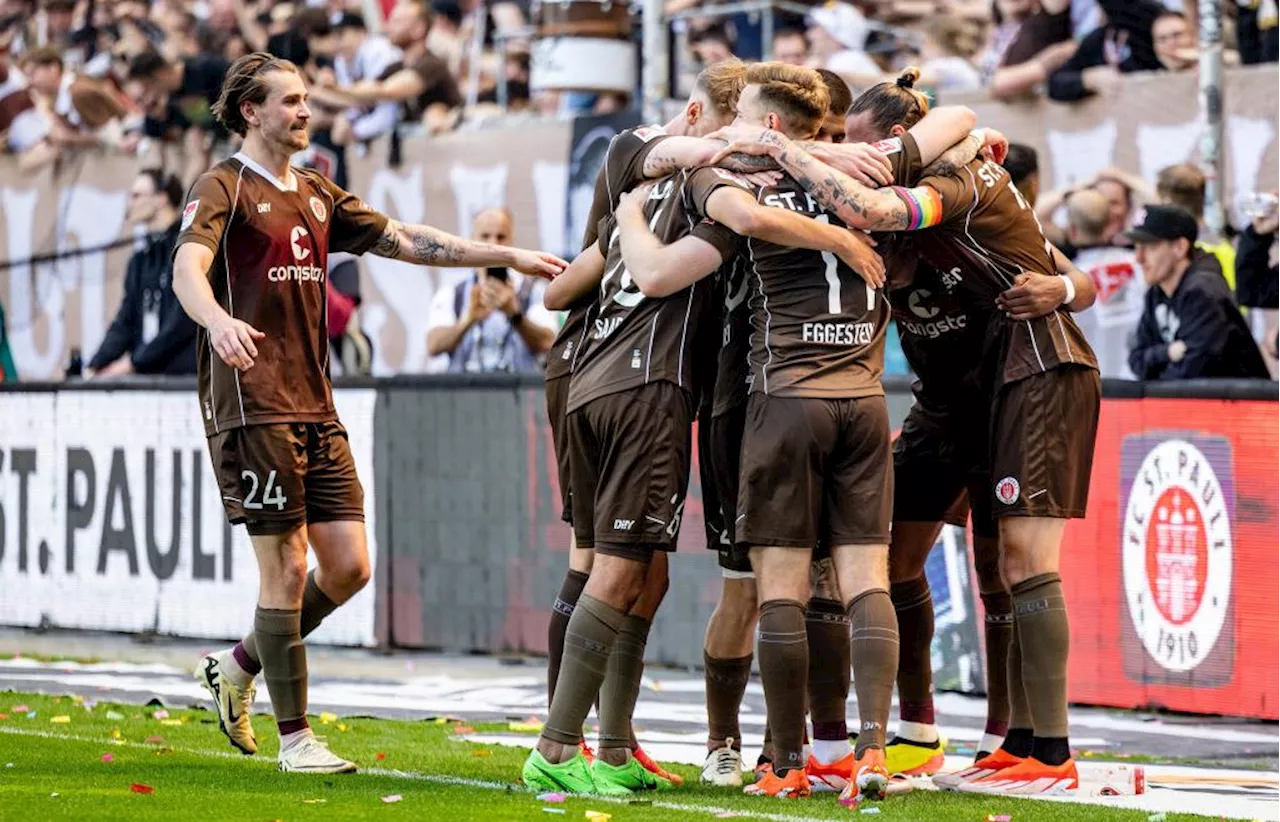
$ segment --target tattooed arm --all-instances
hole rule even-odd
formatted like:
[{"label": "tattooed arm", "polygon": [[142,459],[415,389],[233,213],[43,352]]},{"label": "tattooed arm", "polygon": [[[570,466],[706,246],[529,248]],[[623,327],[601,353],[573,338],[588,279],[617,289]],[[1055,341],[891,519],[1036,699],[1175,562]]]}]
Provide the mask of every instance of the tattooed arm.
[{"label": "tattooed arm", "polygon": [[389,219],[386,228],[368,253],[407,262],[440,267],[471,267],[504,266],[516,269],[522,273],[550,279],[559,273],[569,264],[554,255],[517,248],[471,241],[426,225],[409,225]]},{"label": "tattooed arm", "polygon": [[582,251],[567,268],[548,285],[544,294],[544,306],[549,310],[556,311],[569,310],[574,304],[599,287],[605,268],[605,259],[600,250],[598,244],[592,244]]}]

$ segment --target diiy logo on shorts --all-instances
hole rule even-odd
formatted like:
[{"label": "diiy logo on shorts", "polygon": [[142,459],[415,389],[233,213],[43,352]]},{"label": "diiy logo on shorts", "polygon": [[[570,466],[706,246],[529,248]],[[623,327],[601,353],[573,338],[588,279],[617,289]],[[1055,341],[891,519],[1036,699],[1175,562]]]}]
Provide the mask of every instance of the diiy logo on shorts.
[{"label": "diiy logo on shorts", "polygon": [[1234,662],[1233,583],[1234,476],[1231,446],[1227,438],[1163,432],[1158,435],[1132,435],[1122,443],[1122,579],[1127,618],[1122,618],[1122,646],[1125,674],[1135,680],[1202,686],[1220,685],[1230,681]]}]

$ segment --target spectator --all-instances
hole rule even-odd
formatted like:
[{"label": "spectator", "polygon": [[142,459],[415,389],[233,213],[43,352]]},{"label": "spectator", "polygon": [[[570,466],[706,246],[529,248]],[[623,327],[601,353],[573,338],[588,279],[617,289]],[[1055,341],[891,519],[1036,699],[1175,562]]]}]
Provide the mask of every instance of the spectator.
[{"label": "spectator", "polygon": [[931,18],[924,26],[924,40],[920,50],[921,72],[919,83],[942,93],[963,93],[977,91],[982,88],[981,74],[971,61],[980,48],[980,31],[974,23],[953,15],[939,15]]},{"label": "spectator", "polygon": [[1156,55],[1152,38],[1152,25],[1165,8],[1153,0],[1099,0],[1099,5],[1106,14],[1107,24],[1084,38],[1074,56],[1049,78],[1049,97],[1061,101],[1077,101],[1096,94],[1110,96],[1119,93],[1122,73],[1159,70],[1164,67]]},{"label": "spectator", "polygon": [[705,67],[734,58],[734,41],[727,26],[722,22],[713,22],[690,31],[688,39],[691,49],[701,65]]},{"label": "spectator", "polygon": [[775,34],[772,45],[772,59],[789,65],[804,66],[808,64],[809,56],[809,45],[805,33],[798,29],[782,29]]},{"label": "spectator", "polygon": [[[548,350],[555,336],[555,320],[543,305],[543,283],[509,269],[491,268],[477,271],[454,287],[439,289],[432,300],[427,337],[428,353],[433,356],[449,355],[449,372],[537,371],[539,357]],[[471,236],[479,241],[508,246],[512,242],[513,220],[506,209],[488,209],[476,215]]]},{"label": "spectator", "polygon": [[1191,25],[1183,13],[1175,11],[1166,11],[1154,20],[1152,27],[1152,40],[1156,56],[1165,70],[1179,72],[1196,68],[1199,60],[1199,54]]},{"label": "spectator", "polygon": [[382,79],[360,81],[344,89],[332,89],[326,99],[346,99],[351,106],[375,105],[389,102],[402,104],[405,119],[416,122],[424,119],[437,126],[433,131],[451,126],[448,112],[461,106],[464,101],[457,84],[444,61],[429,51],[426,45],[426,38],[431,26],[431,11],[423,0],[399,0],[388,19],[386,26],[390,43],[402,51],[403,59],[384,71]]},{"label": "spectator", "polygon": [[217,130],[210,111],[220,94],[223,80],[230,62],[221,55],[204,53],[191,57],[170,61],[156,51],[148,51],[137,56],[130,62],[128,80],[135,85],[136,101],[152,111],[163,110],[165,119],[154,122],[149,128],[149,136],[162,137],[172,128],[186,130],[193,127],[208,132]]},{"label": "spectator", "polygon": [[1168,206],[1148,206],[1139,223],[1127,234],[1137,247],[1137,256],[1149,288],[1129,359],[1130,367],[1138,378],[1148,380],[1215,378],[1269,378],[1268,370],[1213,256],[1193,247],[1198,231],[1195,217],[1180,208]]},{"label": "spectator", "polygon": [[1026,202],[1034,205],[1040,197],[1040,176],[1037,151],[1026,144],[1010,143],[1003,167],[1009,172],[1012,181]]},{"label": "spectator", "polygon": [[1136,379],[1128,361],[1128,342],[1142,315],[1147,286],[1133,249],[1112,243],[1110,205],[1105,197],[1097,191],[1086,189],[1072,194],[1067,203],[1068,223],[1067,234],[1071,249],[1070,256],[1076,267],[1088,274],[1094,282],[1097,298],[1093,307],[1074,317],[1094,349],[1102,376],[1125,379]]},{"label": "spectator", "polygon": [[810,67],[827,69],[840,75],[851,86],[856,88],[867,87],[881,80],[882,68],[865,52],[869,28],[866,18],[856,7],[844,2],[835,2],[809,12],[808,38],[810,47]]},{"label": "spectator", "polygon": [[1196,215],[1199,228],[1199,239],[1196,244],[1197,248],[1216,256],[1229,287],[1234,289],[1236,280],[1235,271],[1235,249],[1227,239],[1213,233],[1207,228],[1204,217],[1206,190],[1206,181],[1203,173],[1197,166],[1190,164],[1179,164],[1162,169],[1158,174],[1156,192],[1160,204],[1176,206]]},{"label": "spectator", "polygon": [[[1256,215],[1241,234],[1236,259],[1237,277],[1236,292],[1240,305],[1269,310],[1273,312],[1280,307],[1280,273],[1273,254],[1280,222],[1274,200],[1276,193],[1272,192],[1273,202],[1265,212]],[[1271,329],[1266,335],[1266,347],[1271,358],[1280,357],[1280,343],[1275,330]]]},{"label": "spectator", "polygon": [[[339,90],[346,90],[360,83],[386,80],[403,66],[403,53],[384,37],[370,35],[362,15],[348,11],[334,27],[337,33],[337,54],[334,66],[335,83]],[[400,112],[398,103],[391,101],[385,101],[369,106],[348,108],[343,114],[335,118],[332,130],[333,141],[338,145],[347,145],[354,142],[364,142],[391,131],[399,120]],[[320,89],[313,89],[312,94],[321,103],[343,105],[345,98],[334,99],[323,95]]]},{"label": "spectator", "polygon": [[1237,18],[1238,46],[1242,62],[1248,64],[1275,62],[1280,59],[1280,11],[1275,0],[1237,0]]},{"label": "spectator", "polygon": [[196,373],[195,341],[196,327],[183,310],[172,288],[172,257],[180,226],[179,220],[185,190],[178,178],[150,168],[139,174],[132,184],[127,220],[148,230],[149,236],[145,246],[131,257],[126,268],[123,298],[114,321],[108,329],[100,347],[87,366],[86,375],[93,378],[117,377],[134,373],[179,375]]},{"label": "spectator", "polygon": [[994,7],[994,22],[989,44],[979,63],[984,85],[989,86],[995,98],[1007,100],[1030,94],[1047,83],[1049,77],[1074,55],[1078,44],[1071,38],[1070,16],[1066,13],[1054,15],[1044,11],[1037,0],[996,0]]}]

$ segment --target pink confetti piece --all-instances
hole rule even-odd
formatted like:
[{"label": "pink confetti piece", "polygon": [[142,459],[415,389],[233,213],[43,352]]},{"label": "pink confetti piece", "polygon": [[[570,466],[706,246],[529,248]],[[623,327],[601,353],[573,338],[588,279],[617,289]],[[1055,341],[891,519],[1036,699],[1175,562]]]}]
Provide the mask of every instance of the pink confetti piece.
[{"label": "pink confetti piece", "polygon": [[537,795],[537,800],[542,802],[555,803],[563,803],[566,799],[565,794],[557,792],[550,792]]},{"label": "pink confetti piece", "polygon": [[101,757],[101,762],[109,764],[114,761],[114,755],[110,753],[104,753]]}]

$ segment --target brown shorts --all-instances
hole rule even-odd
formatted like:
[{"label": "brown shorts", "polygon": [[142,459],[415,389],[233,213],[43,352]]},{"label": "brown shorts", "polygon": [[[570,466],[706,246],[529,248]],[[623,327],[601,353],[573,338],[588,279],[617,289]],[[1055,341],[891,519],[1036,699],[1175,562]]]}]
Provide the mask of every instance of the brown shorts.
[{"label": "brown shorts", "polygon": [[974,533],[981,536],[998,536],[998,529],[990,511],[989,474],[981,467],[985,459],[983,441],[985,420],[963,420],[924,413],[917,404],[909,411],[893,448],[894,478],[893,520],[905,522],[943,522],[961,527],[966,525],[972,506]]},{"label": "brown shorts", "polygon": [[990,494],[994,517],[1015,516],[1062,518],[1081,518],[1085,517],[1100,405],[1100,379],[1097,370],[1078,366],[1064,365],[1005,386],[997,396],[993,407]]},{"label": "brown shorts", "polygon": [[227,430],[209,437],[208,443],[216,477],[228,519],[233,524],[245,523],[250,535],[287,533],[303,523],[338,521],[364,521],[364,497],[344,427],[337,421],[314,423],[286,423],[251,425]]},{"label": "brown shorts", "polygon": [[567,375],[546,381],[545,385],[546,397],[546,409],[552,432],[553,442],[558,472],[558,480],[562,505],[561,520],[572,525],[572,493],[570,476],[568,432],[565,422],[571,375]]},{"label": "brown shorts", "polygon": [[724,413],[714,417],[709,421],[710,459],[716,492],[720,503],[725,530],[725,540],[713,548],[717,550],[719,564],[722,569],[738,574],[747,574],[752,572],[746,546],[737,544],[735,522],[737,516],[738,490],[743,434],[746,416],[747,403],[741,403]]},{"label": "brown shorts", "polygon": [[655,551],[675,551],[688,482],[692,448],[690,431],[693,413],[691,395],[672,383],[661,381],[598,398],[569,413],[566,419],[569,435],[575,537],[579,545],[594,548],[597,552],[647,562]]},{"label": "brown shorts", "polygon": [[887,410],[884,396],[844,399],[788,398],[752,394],[748,401],[742,453],[736,539],[744,545],[813,548],[824,542],[827,546],[888,544],[892,501],[893,471]]}]

